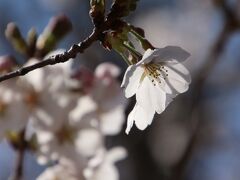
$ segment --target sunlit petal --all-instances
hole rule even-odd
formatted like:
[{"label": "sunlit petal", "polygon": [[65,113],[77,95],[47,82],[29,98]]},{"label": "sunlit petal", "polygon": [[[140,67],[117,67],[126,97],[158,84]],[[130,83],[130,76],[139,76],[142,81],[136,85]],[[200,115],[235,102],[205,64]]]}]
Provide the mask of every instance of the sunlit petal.
[{"label": "sunlit petal", "polygon": [[128,98],[134,95],[139,87],[141,78],[144,71],[144,70],[141,66],[131,65],[133,66],[129,66],[125,73],[121,87],[125,88],[124,89],[125,94],[126,98]]}]

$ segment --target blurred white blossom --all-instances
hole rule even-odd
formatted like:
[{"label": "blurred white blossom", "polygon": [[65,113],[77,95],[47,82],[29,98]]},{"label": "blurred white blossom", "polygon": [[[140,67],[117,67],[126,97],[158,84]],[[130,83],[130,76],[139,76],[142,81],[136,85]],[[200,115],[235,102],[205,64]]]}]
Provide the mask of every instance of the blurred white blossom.
[{"label": "blurred white blossom", "polygon": [[74,109],[66,104],[65,108],[54,107],[59,109],[58,113],[54,112],[52,113],[50,118],[43,116],[36,116],[35,123],[35,131],[38,141],[39,145],[38,160],[42,163],[46,163],[50,160],[56,160],[62,157],[66,157],[70,159],[77,158],[73,156],[79,156],[79,158],[85,158],[94,155],[97,149],[102,146],[102,135],[98,130],[91,127],[88,122],[88,112],[85,107],[84,104],[76,106]]},{"label": "blurred white blossom", "polygon": [[121,72],[119,68],[115,65],[110,63],[102,63],[96,68],[95,73],[95,82],[94,80],[92,91],[90,95],[97,104],[98,107],[97,112],[99,115],[100,125],[102,130],[104,134],[109,135],[114,135],[119,133],[125,120],[125,115],[124,113],[127,102],[120,87],[120,85],[116,78],[120,75]]},{"label": "blurred white blossom", "polygon": [[62,159],[58,164],[48,168],[41,174],[40,175],[37,179],[38,180],[85,180],[82,174],[81,167],[78,166],[74,163],[73,162],[66,159]]},{"label": "blurred white blossom", "polygon": [[4,137],[5,133],[9,131],[19,131],[23,129],[27,123],[28,120],[30,116],[31,112],[30,108],[31,104],[28,94],[27,90],[28,90],[32,89],[30,87],[24,86],[25,84],[26,83],[20,80],[22,79],[16,78],[1,83],[0,90],[0,140]]},{"label": "blurred white blossom", "polygon": [[131,112],[128,117],[128,122],[126,132],[128,134],[134,122],[139,129],[144,130],[147,126],[151,124],[156,110],[158,114],[162,113],[175,96],[188,90],[188,88],[191,78],[188,70],[180,63],[187,59],[190,55],[189,53],[179,47],[173,46],[169,46],[167,47],[153,50],[149,49],[145,52],[141,60],[136,64],[129,66],[125,73],[123,81],[121,86],[124,88],[125,95],[127,98],[131,97],[136,94],[136,104]]},{"label": "blurred white blossom", "polygon": [[104,149],[100,149],[96,156],[89,161],[88,166],[84,171],[84,174],[87,180],[103,180],[101,179],[108,180],[117,180],[119,179],[119,175],[116,165],[115,167],[115,163],[125,158],[126,158],[127,154],[126,150],[122,147],[116,147],[107,151]]},{"label": "blurred white blossom", "polygon": [[[119,133],[125,120],[125,109],[127,102],[120,87],[120,85],[116,78],[120,75],[120,70],[117,66],[110,63],[101,63],[96,69],[94,75],[90,75],[89,72],[83,74],[87,76],[83,76],[81,80],[85,82],[84,78],[88,80],[88,84],[91,84],[91,88],[89,85],[87,88],[87,95],[79,99],[78,106],[82,107],[81,111],[77,110],[81,108],[76,108],[74,115],[80,113],[83,114],[77,116],[84,116],[84,114],[88,113],[88,121],[93,126],[97,128],[105,135],[115,135]],[[86,72],[84,68],[84,72]],[[85,110],[84,112],[83,107]]]},{"label": "blurred white blossom", "polygon": [[[90,179],[96,179],[109,178],[114,180],[118,178],[118,173],[114,163],[126,156],[126,151],[120,147],[107,152],[104,147],[105,135],[114,135],[120,132],[125,119],[124,113],[127,102],[121,89],[117,78],[121,72],[118,67],[110,63],[104,63],[99,65],[94,72],[87,71],[80,79],[74,76],[71,66],[72,61],[52,66],[48,66],[32,71],[20,78],[10,80],[2,83],[0,87],[0,139],[9,129],[19,131],[25,127],[28,140],[35,135],[36,139],[35,153],[39,164],[58,163],[46,169],[38,178],[38,180],[62,179],[79,180],[83,179],[83,170],[88,166],[87,171]],[[27,66],[37,63],[37,59],[31,59],[24,65]],[[61,53],[65,50],[57,50],[47,55],[46,57]],[[77,89],[81,85],[87,90],[82,92]],[[80,85],[77,81],[85,80],[84,78],[88,78]]]},{"label": "blurred white blossom", "polygon": [[[46,67],[33,71],[25,76],[23,78],[33,86],[34,93],[32,93],[35,97],[36,101],[32,106],[32,122],[34,129],[33,131],[36,135],[38,142],[38,161],[41,163],[46,163],[52,160],[56,160],[62,157],[74,158],[73,156],[79,153],[78,146],[80,146],[81,151],[89,153],[95,150],[88,148],[96,148],[101,142],[101,134],[97,131],[83,129],[81,122],[80,124],[81,117],[75,116],[77,115],[72,116],[71,113],[76,108],[80,108],[76,110],[80,112],[82,107],[76,106],[80,95],[69,90],[65,83],[66,78],[65,67],[66,63],[61,65],[52,67]],[[86,132],[93,138],[89,141],[83,140],[86,138]],[[89,144],[84,146],[81,144],[85,142]],[[32,61],[28,63],[36,63]]]}]

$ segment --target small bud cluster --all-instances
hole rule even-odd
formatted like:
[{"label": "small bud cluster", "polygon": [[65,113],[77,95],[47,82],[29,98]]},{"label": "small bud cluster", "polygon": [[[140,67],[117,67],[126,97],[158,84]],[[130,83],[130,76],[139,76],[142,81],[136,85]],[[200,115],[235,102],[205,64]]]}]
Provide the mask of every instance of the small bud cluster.
[{"label": "small bud cluster", "polygon": [[105,0],[90,0],[90,9],[89,14],[92,19],[93,23],[96,26],[94,27],[98,27],[104,22],[105,10]]},{"label": "small bud cluster", "polygon": [[138,0],[114,0],[113,5],[112,3],[111,11],[108,16],[109,19],[118,17],[119,18],[125,17],[129,15],[130,12],[135,10],[137,6],[137,1],[140,1]]},{"label": "small bud cluster", "polygon": [[[48,53],[54,49],[59,41],[69,33],[72,29],[72,25],[69,19],[64,15],[58,15],[60,16],[53,17],[42,33],[38,36],[37,32],[36,32],[35,28],[31,28],[28,33],[26,39],[23,37],[18,27],[15,23],[12,22],[8,24],[6,30],[5,29],[5,34],[7,38],[17,52],[28,58],[36,57],[37,58],[42,58]],[[10,62],[9,58],[3,57],[2,58],[6,59],[6,62],[1,61],[2,64],[0,70],[4,71],[3,67],[4,67],[7,72],[10,68],[6,65],[2,65],[9,61]],[[14,60],[11,62],[14,62],[15,66],[17,66],[19,62]]]}]

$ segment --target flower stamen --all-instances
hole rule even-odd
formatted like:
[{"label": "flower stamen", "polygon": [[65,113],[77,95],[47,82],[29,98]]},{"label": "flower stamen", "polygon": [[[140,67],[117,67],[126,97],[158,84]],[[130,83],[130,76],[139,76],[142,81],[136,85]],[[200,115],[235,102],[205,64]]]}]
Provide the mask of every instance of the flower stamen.
[{"label": "flower stamen", "polygon": [[168,71],[163,65],[153,64],[155,63],[151,63],[144,65],[144,67],[145,71],[148,76],[148,77],[153,84],[155,87],[157,82],[158,83],[160,84],[162,83],[162,79],[166,80],[166,79],[168,76]]}]

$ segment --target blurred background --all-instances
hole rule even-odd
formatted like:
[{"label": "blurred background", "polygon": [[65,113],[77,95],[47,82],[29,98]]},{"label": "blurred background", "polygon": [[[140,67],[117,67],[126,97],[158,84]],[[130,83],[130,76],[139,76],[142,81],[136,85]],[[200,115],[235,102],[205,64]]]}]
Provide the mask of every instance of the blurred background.
[{"label": "blurred background", "polygon": [[[128,19],[131,23],[144,29],[147,37],[156,47],[163,47],[169,45],[178,45],[190,52],[191,56],[185,64],[191,72],[193,81],[188,92],[178,96],[162,115],[156,115],[153,124],[144,131],[140,131],[134,128],[129,135],[124,134],[125,125],[121,134],[107,139],[107,146],[123,145],[129,152],[128,158],[118,163],[121,180],[240,180],[240,174],[240,79],[240,0],[235,0],[140,0],[136,11]],[[19,1],[9,0],[0,0],[0,55],[11,54],[15,55],[20,62],[24,59],[15,53],[5,37],[4,32],[8,22],[14,21],[25,36],[31,27],[35,27],[38,33],[41,33],[51,17],[63,13],[69,17],[73,24],[73,31],[57,47],[68,49],[74,43],[78,43],[91,32],[92,25],[88,13],[90,3],[86,0],[23,0]],[[110,61],[120,66],[123,70],[127,67],[123,62],[118,54],[106,51],[96,43],[79,57],[84,64],[92,68],[103,61]],[[0,146],[0,180],[7,180],[14,166],[14,152],[5,141]],[[45,167],[39,167],[30,152],[25,158],[25,169],[26,179],[34,180]],[[126,114],[132,109],[133,103],[129,104]]]}]

